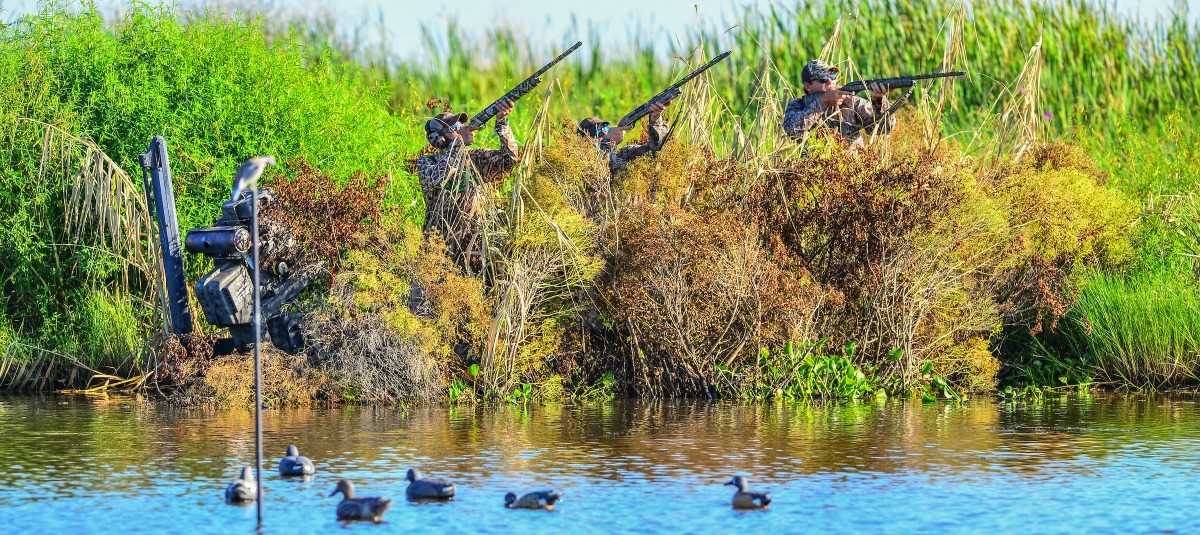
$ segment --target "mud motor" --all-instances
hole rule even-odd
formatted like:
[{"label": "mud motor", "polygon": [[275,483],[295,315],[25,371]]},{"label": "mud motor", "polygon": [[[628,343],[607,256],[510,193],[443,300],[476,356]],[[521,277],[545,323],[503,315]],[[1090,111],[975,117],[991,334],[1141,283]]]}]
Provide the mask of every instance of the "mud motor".
[{"label": "mud motor", "polygon": [[[158,225],[162,254],[163,279],[169,330],[178,335],[190,333],[193,329],[185,278],[183,250],[211,258],[215,267],[195,281],[194,292],[207,321],[212,325],[227,328],[230,336],[218,341],[213,350],[219,355],[248,349],[255,339],[252,325],[253,297],[253,266],[251,225],[253,197],[257,194],[261,288],[262,338],[269,338],[278,349],[295,354],[305,347],[300,328],[300,313],[284,312],[285,305],[297,297],[311,281],[310,270],[294,270],[282,259],[289,248],[296,247],[295,241],[281,224],[262,217],[263,211],[277,201],[269,189],[250,187],[262,169],[247,162],[235,177],[230,199],[222,204],[220,215],[212,226],[188,231],[181,250],[165,139],[156,136],[141,159],[145,189]],[[254,170],[253,179],[247,175]]]}]

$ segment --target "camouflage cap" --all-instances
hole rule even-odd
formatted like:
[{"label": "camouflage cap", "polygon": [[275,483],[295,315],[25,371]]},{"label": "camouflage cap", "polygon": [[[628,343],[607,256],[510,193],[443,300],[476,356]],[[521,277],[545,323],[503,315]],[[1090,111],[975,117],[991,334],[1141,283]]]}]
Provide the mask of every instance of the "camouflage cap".
[{"label": "camouflage cap", "polygon": [[830,66],[820,60],[813,59],[804,65],[801,74],[802,81],[806,83],[817,81],[835,81],[840,71],[837,67]]},{"label": "camouflage cap", "polygon": [[591,138],[595,138],[604,134],[610,123],[593,116],[584,119],[579,122],[576,132],[583,136]]},{"label": "camouflage cap", "polygon": [[466,124],[469,116],[465,113],[456,114],[448,112],[443,112],[433,117],[425,123],[425,129],[429,143],[441,147],[444,136],[455,130],[455,124]]}]

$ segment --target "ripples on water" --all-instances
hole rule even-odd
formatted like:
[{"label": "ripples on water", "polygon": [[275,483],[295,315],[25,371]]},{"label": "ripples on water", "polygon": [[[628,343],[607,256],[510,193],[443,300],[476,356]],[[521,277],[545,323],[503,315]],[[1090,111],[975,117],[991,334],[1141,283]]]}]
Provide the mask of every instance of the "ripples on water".
[{"label": "ripples on water", "polygon": [[[265,416],[266,533],[325,532],[335,528],[335,498],[326,497],[339,477],[353,479],[361,495],[384,495],[397,499],[383,526],[351,525],[354,530],[517,533],[715,532],[981,532],[1196,531],[1200,432],[1197,404],[1189,399],[1091,398],[1008,404],[977,401],[961,405],[894,402],[820,407],[686,403],[620,403],[519,408],[427,407],[405,410],[359,407],[268,412]],[[181,532],[247,532],[253,529],[255,508],[224,505],[221,491],[242,465],[253,463],[253,414],[245,411],[182,410],[128,399],[0,398],[0,532]],[[404,504],[404,470],[411,466],[458,483],[458,498],[447,504]],[[503,510],[503,492],[549,486],[565,493],[557,513]],[[740,513],[729,510],[730,487],[721,486],[735,472],[750,475],[752,486],[774,495],[770,511]],[[318,476],[308,481],[283,480],[275,475],[276,461],[290,442],[317,462]]]}]

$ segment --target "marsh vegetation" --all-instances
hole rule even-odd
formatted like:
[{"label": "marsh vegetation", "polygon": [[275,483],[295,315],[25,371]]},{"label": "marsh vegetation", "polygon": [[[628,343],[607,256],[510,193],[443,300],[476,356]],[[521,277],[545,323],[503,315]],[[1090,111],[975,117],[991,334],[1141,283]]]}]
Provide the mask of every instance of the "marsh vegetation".
[{"label": "marsh vegetation", "polygon": [[[893,394],[954,399],[1003,387],[1192,388],[1199,372],[1197,177],[1200,39],[1185,12],[1151,27],[1128,22],[1093,3],[1035,4],[830,0],[742,14],[734,31],[698,27],[687,46],[664,54],[648,44],[618,55],[593,47],[590,57],[568,62],[513,114],[523,158],[511,178],[485,196],[488,271],[482,279],[462,277],[437,240],[420,236],[423,205],[410,161],[423,150],[422,120],[444,106],[474,111],[526,73],[552,43],[528,43],[511,30],[430,32],[435,67],[388,56],[380,49],[338,39],[326,21],[138,7],[117,20],[50,7],[0,30],[0,209],[0,345],[0,385],[8,389],[153,388],[183,400],[241,404],[248,398],[246,356],[212,357],[210,331],[183,341],[162,336],[153,228],[134,170],[147,139],[161,133],[171,141],[181,229],[212,222],[236,165],[251,154],[272,153],[282,164],[267,179],[294,210],[281,216],[328,271],[305,298],[310,348],[303,356],[269,355],[270,402],[295,405],[316,399],[364,402],[581,397],[855,398]],[[857,152],[817,137],[799,145],[783,138],[777,121],[809,55],[846,65],[851,77],[963,68],[969,79],[919,89],[902,116],[902,130]],[[735,52],[672,106],[673,139],[666,149],[609,181],[606,164],[565,125],[588,114],[619,115],[719,48]],[[191,279],[208,269],[200,258],[188,258]]]}]

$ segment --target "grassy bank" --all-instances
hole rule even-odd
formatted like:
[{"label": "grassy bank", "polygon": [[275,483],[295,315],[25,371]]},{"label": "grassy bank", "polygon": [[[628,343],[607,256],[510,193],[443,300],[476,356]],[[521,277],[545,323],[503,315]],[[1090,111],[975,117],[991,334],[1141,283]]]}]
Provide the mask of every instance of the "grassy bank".
[{"label": "grassy bank", "polygon": [[[671,80],[684,65],[641,43],[619,54],[585,48],[521,103],[513,121],[522,144],[537,140],[518,173],[495,195],[491,221],[501,241],[496,276],[527,292],[507,295],[456,276],[411,229],[424,215],[419,189],[407,165],[425,143],[419,129],[433,97],[458,109],[477,110],[538,64],[558,43],[529,43],[510,30],[434,32],[435,69],[332,38],[322,23],[138,8],[117,22],[51,8],[0,30],[0,114],[0,262],[4,267],[0,339],[5,345],[0,384],[40,388],[82,384],[97,373],[192,384],[195,397],[237,397],[237,358],[180,371],[160,351],[154,253],[136,161],[152,134],[169,139],[182,229],[208,225],[216,216],[236,165],[247,156],[268,152],[284,163],[271,178],[281,185],[307,173],[343,185],[357,172],[390,179],[376,197],[380,215],[359,222],[391,247],[342,246],[339,269],[311,310],[329,358],[315,355],[317,373],[280,371],[304,395],[359,400],[580,395],[860,396],[883,390],[950,396],[990,389],[999,377],[1038,384],[1095,380],[1125,385],[1179,386],[1196,377],[1194,243],[1184,198],[1195,191],[1200,135],[1191,127],[1200,98],[1200,38],[1183,13],[1156,27],[1137,26],[1087,2],[1025,8],[999,2],[953,4],[838,0],[742,14],[735,29],[699,28],[687,48],[666,55],[694,60],[727,48],[735,53],[676,105],[677,144],[610,191],[617,213],[597,211],[595,173],[559,134],[558,122],[596,113],[615,118]],[[969,79],[919,91],[898,140],[834,175],[815,171],[810,160],[841,158],[833,147],[811,147],[808,161],[780,137],[777,120],[807,58],[819,54],[865,77],[963,67]],[[355,325],[370,325],[386,354],[369,354],[347,343]],[[407,371],[366,383],[350,379],[364,363]],[[407,291],[417,284],[433,295],[425,316],[409,313]],[[1052,355],[1065,372],[1028,373]],[[789,193],[781,206],[762,192],[765,183]],[[1087,154],[1043,145],[1055,139],[1080,147]],[[1172,306],[1150,306],[1147,298],[1173,296]],[[700,270],[656,280],[667,268]],[[673,265],[638,263],[636,258],[669,258]],[[208,267],[188,258],[191,278]],[[663,293],[675,279],[693,284]]]}]

